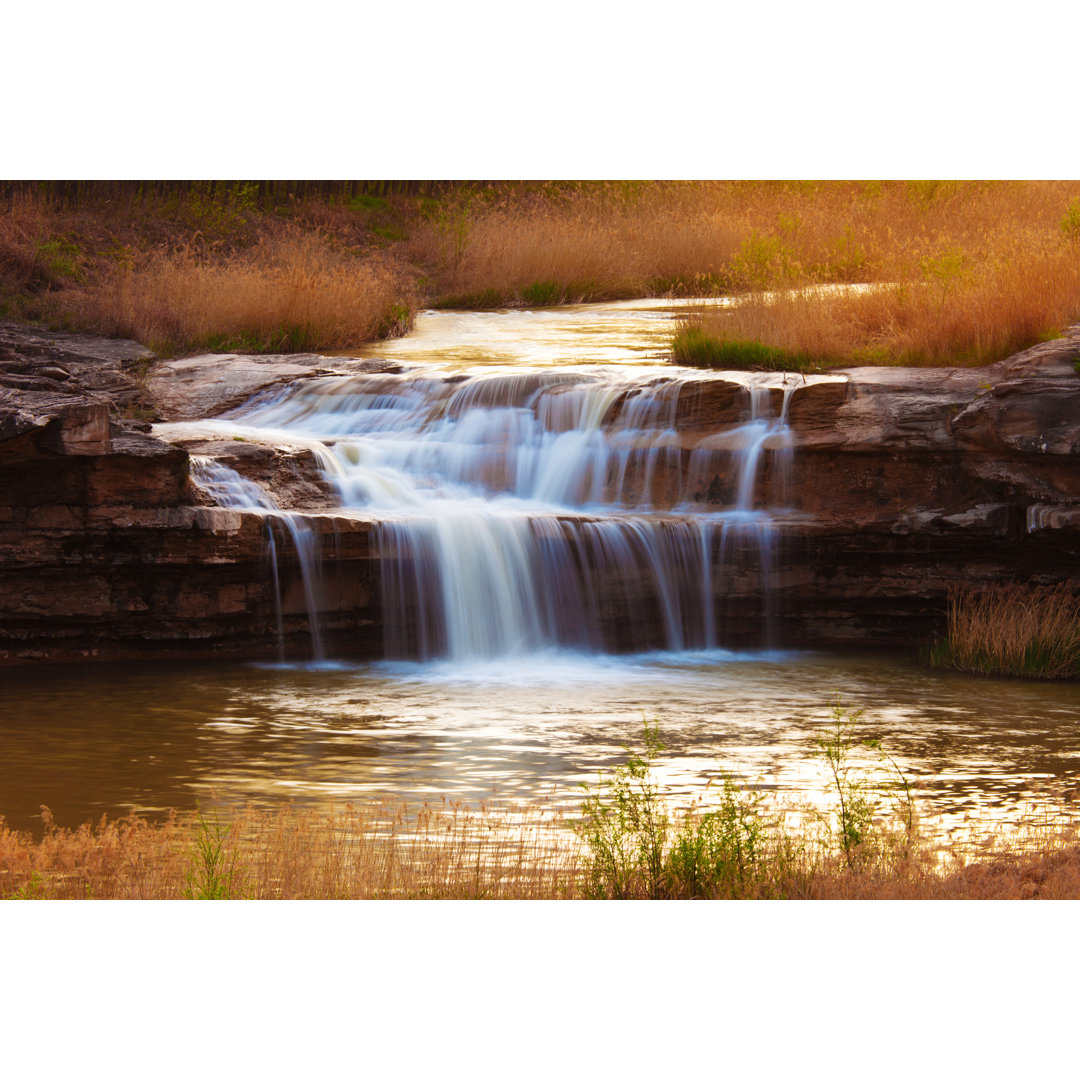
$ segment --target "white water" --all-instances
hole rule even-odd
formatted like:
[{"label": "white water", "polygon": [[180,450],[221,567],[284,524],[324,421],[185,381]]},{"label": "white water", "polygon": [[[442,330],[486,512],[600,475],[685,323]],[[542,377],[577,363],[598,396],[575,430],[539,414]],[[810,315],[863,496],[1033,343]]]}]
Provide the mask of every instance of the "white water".
[{"label": "white water", "polygon": [[324,660],[324,650],[318,617],[321,569],[317,537],[302,515],[281,510],[276,501],[262,486],[242,476],[234,470],[207,457],[191,455],[191,479],[221,506],[256,513],[267,519],[268,549],[274,588],[279,656],[283,659],[283,620],[277,546],[273,525],[278,524],[287,531],[292,540],[300,568],[308,614],[313,658],[319,661]]},{"label": "white water", "polygon": [[[333,458],[323,465],[344,506],[378,515],[387,656],[467,660],[529,654],[552,645],[604,650],[715,648],[722,598],[715,595],[737,551],[752,550],[762,582],[764,614],[773,546],[773,515],[754,506],[765,451],[790,449],[786,423],[769,414],[769,388],[747,387],[746,423],[727,433],[726,444],[684,454],[675,414],[687,375],[642,378],[625,372],[483,372],[464,379],[423,369],[415,373],[312,380],[273,401],[244,409],[236,418],[247,427],[293,433],[322,442]],[[701,507],[690,479],[702,473],[703,458],[723,457],[737,479],[737,495],[728,513]]]},{"label": "white water", "polygon": [[[690,436],[679,428],[679,408],[692,406],[695,388],[715,377],[706,372],[642,363],[627,322],[622,339],[601,321],[600,348],[575,324],[559,336],[552,313],[431,315],[437,329],[449,318],[459,334],[439,348],[424,320],[425,332],[381,348],[416,355],[418,340],[441,362],[409,366],[403,373],[309,379],[249,403],[224,420],[170,428],[309,447],[339,495],[342,511],[376,518],[387,658],[470,661],[525,656],[554,647],[594,652],[713,649],[725,645],[725,598],[736,576],[756,578],[761,596],[760,645],[770,645],[769,582],[792,442],[785,418],[792,388],[801,380],[724,375],[744,382],[744,421],[724,431]],[[300,551],[299,519],[238,490],[235,480],[226,496],[286,523]],[[637,361],[624,366],[566,362],[577,346],[585,359],[604,359],[621,349]],[[633,311],[644,340],[656,349],[657,311]],[[529,364],[515,368],[493,363],[511,350],[516,326]],[[303,569],[316,642],[318,597],[311,565]],[[774,506],[762,505],[762,466],[771,454]],[[729,506],[704,489],[718,474],[729,480]],[[537,368],[537,342],[545,365],[561,347],[562,363]],[[480,344],[485,326],[496,351],[485,355]]]}]

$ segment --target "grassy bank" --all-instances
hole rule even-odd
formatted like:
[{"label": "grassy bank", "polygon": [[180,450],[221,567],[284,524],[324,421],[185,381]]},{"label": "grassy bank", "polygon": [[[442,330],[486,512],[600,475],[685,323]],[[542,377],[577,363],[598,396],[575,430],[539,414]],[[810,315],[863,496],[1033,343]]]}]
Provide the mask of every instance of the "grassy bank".
[{"label": "grassy bank", "polygon": [[[180,815],[160,825],[130,818],[69,829],[52,828],[39,840],[0,825],[0,899],[589,899],[611,894],[597,891],[592,858],[564,821],[556,842],[550,816],[532,808],[508,811],[445,805],[411,816],[391,807],[347,808],[333,815],[287,809],[273,813],[252,810],[218,819]],[[990,829],[950,845],[922,841],[887,858],[879,852],[849,867],[842,851],[820,831],[770,831],[767,823],[741,869],[731,850],[710,867],[707,861],[727,844],[721,829],[701,831],[699,814],[697,830],[671,837],[671,863],[679,874],[656,885],[648,875],[628,878],[623,895],[629,898],[854,899],[1080,899],[1080,849],[1075,830],[1040,821],[1026,822],[1023,843]]]},{"label": "grassy bank", "polygon": [[[406,329],[418,305],[479,307],[542,306],[580,300],[730,294],[756,298],[687,323],[674,342],[683,363],[795,367],[841,363],[983,363],[1054,333],[1080,315],[1080,182],[648,182],[450,183],[145,183],[0,187],[0,313],[105,333],[130,335],[167,352],[204,348],[283,349],[342,348]],[[890,288],[851,294],[789,290],[849,283],[892,283]]]},{"label": "grassy bank", "polygon": [[1011,585],[989,590],[961,592],[950,599],[946,637],[935,644],[930,653],[932,665],[978,674],[1036,679],[1080,679],[1080,595],[1074,586],[1047,587]]},{"label": "grassy bank", "polygon": [[915,786],[883,749],[859,729],[859,715],[834,705],[831,724],[813,744],[834,808],[783,813],[752,789],[727,783],[688,808],[673,808],[652,769],[663,748],[656,730],[646,726],[645,748],[589,789],[574,815],[539,805],[470,808],[445,802],[411,813],[385,803],[334,812],[249,810],[229,815],[174,815],[158,825],[134,817],[71,829],[57,828],[44,808],[45,833],[40,840],[0,825],[0,897],[15,899],[82,898],[173,899],[967,899],[1080,898],[1080,845],[1068,804],[1052,803],[1007,834],[992,826],[952,841],[920,816]]}]

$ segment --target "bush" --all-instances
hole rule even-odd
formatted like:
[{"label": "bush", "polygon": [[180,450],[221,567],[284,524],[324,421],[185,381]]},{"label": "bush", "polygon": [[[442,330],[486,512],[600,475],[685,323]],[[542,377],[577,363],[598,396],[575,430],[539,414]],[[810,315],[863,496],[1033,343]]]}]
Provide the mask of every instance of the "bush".
[{"label": "bush", "polygon": [[949,601],[947,635],[930,649],[929,660],[933,666],[947,667],[978,674],[1039,679],[1068,679],[1080,677],[1080,594],[1074,585],[1047,587],[1014,584],[987,590],[967,590],[954,594]]}]

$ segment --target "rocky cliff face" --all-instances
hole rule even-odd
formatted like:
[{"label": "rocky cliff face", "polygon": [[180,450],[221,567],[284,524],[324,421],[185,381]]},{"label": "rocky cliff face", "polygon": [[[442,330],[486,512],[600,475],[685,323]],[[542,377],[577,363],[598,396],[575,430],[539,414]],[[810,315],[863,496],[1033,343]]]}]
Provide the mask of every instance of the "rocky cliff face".
[{"label": "rocky cliff face", "polygon": [[[334,513],[335,500],[308,452],[190,435],[156,436],[150,420],[188,420],[213,415],[257,392],[306,375],[372,370],[362,361],[321,357],[198,358],[158,363],[135,343],[42,333],[0,323],[0,664],[145,656],[257,656],[310,655],[308,593],[294,539],[273,517],[215,507],[190,478],[190,454],[211,457],[274,490],[282,507],[304,511],[320,569],[317,604],[328,649],[340,655],[380,655],[379,564],[370,521]],[[785,471],[781,454],[766,454],[760,499],[766,503],[786,494],[771,597],[777,642],[812,644],[865,642],[907,644],[941,628],[949,590],[1010,579],[1049,583],[1080,578],[1080,329],[1069,335],[983,369],[854,369],[792,388],[788,416],[796,447]],[[695,459],[701,498],[729,504],[734,483],[722,436],[745,417],[745,392],[734,380],[686,384],[676,407],[683,454],[670,458],[668,483],[676,489],[703,437],[717,436],[718,453]],[[730,641],[752,640],[761,615],[761,578],[750,570],[727,581]]]}]

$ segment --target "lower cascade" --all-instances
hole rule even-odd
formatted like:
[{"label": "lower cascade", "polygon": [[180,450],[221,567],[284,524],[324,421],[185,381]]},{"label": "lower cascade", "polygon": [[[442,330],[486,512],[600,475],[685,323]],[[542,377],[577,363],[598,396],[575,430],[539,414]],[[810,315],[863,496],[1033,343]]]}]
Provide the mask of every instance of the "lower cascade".
[{"label": "lower cascade", "polygon": [[269,560],[273,582],[279,653],[283,660],[283,622],[277,546],[274,529],[276,524],[291,537],[298,559],[307,607],[313,657],[317,661],[325,658],[318,616],[321,565],[317,548],[318,538],[301,515],[283,511],[266,489],[228,467],[207,457],[191,455],[191,479],[220,506],[260,514],[267,522]]},{"label": "lower cascade", "polygon": [[[727,430],[697,437],[680,430],[677,419],[700,390],[702,377],[609,370],[453,373],[434,367],[402,373],[309,379],[269,398],[256,399],[212,426],[242,439],[306,446],[346,514],[361,513],[374,519],[387,658],[483,660],[561,648],[608,652],[713,650],[732,641],[725,598],[735,582],[753,579],[761,599],[754,644],[770,644],[770,587],[792,441],[786,419],[791,386],[746,383],[742,419]],[[315,656],[320,658],[317,538],[300,514],[283,511],[265,489],[210,459],[197,459],[192,478],[220,504],[264,515],[276,575],[275,527],[288,532],[300,557]]]}]

